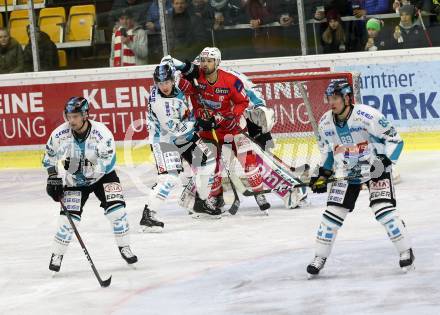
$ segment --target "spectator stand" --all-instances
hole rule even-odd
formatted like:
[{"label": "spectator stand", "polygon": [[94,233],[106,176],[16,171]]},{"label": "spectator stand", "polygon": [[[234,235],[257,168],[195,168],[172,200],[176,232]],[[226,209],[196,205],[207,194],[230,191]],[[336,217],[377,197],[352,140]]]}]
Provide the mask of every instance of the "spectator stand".
[{"label": "spectator stand", "polygon": [[[389,13],[385,14],[367,15],[361,18],[357,18],[353,16],[347,16],[341,17],[342,22],[361,21],[366,21],[371,18],[376,18],[382,20],[385,24],[385,28],[389,30],[399,24],[400,19],[400,15],[397,13]],[[319,20],[314,19],[310,19],[305,22],[309,25],[312,25],[315,54],[320,54],[320,44],[319,35],[317,34],[316,25],[319,24],[327,23],[327,19]],[[423,18],[425,22],[425,17],[432,15],[423,13]]]},{"label": "spectator stand", "polygon": [[[28,1],[26,0],[0,0],[0,12],[9,12],[17,10],[24,10],[28,9]],[[40,9],[45,7],[46,5],[46,0],[34,0],[34,9]]]}]

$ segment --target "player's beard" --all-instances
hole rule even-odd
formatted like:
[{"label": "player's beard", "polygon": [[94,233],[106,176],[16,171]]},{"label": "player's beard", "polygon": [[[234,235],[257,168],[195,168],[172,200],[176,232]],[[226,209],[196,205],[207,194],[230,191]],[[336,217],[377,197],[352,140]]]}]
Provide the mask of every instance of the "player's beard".
[{"label": "player's beard", "polygon": [[207,68],[205,68],[203,69],[205,74],[206,75],[210,75],[216,71],[216,68],[215,67],[211,69]]}]

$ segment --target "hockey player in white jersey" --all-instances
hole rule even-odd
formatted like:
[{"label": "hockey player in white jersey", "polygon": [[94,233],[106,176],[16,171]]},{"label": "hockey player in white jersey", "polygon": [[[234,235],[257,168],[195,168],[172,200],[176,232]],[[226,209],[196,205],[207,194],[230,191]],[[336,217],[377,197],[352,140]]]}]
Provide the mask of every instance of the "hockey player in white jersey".
[{"label": "hockey player in white jersey", "polygon": [[194,118],[183,93],[177,86],[175,79],[174,68],[167,62],[156,67],[153,75],[155,84],[151,89],[148,108],[149,137],[158,173],[157,183],[152,188],[140,222],[142,231],[151,231],[163,228],[164,224],[158,220],[155,216],[179,181],[179,173],[183,170],[181,156],[192,166],[195,175],[194,180],[197,191],[194,207],[193,217],[198,218],[202,217],[215,218],[220,218],[221,210],[208,203],[207,199],[212,185],[215,166],[215,145],[202,140],[197,136]]},{"label": "hockey player in white jersey", "polygon": [[[67,121],[53,131],[46,145],[46,151],[43,160],[43,164],[48,173],[47,192],[56,203],[62,201],[74,220],[79,223],[86,202],[90,194],[94,193],[101,203],[105,215],[110,221],[119,251],[122,257],[129,265],[137,262],[137,258],[132,252],[129,245],[129,227],[122,188],[115,170],[116,153],[113,135],[104,124],[88,119],[89,107],[88,101],[82,97],[72,97],[67,101],[64,111],[64,116]],[[49,269],[56,272],[60,270],[62,260],[72,237],[73,230],[63,210],[60,211],[58,230],[55,235]],[[63,167],[59,167],[61,163]]]},{"label": "hockey player in white jersey", "polygon": [[396,208],[396,201],[391,172],[392,164],[397,162],[403,147],[403,141],[388,120],[378,110],[366,105],[352,105],[352,88],[346,80],[338,80],[330,83],[326,91],[331,110],[325,113],[319,123],[319,146],[322,157],[318,175],[312,177],[311,184],[312,190],[317,193],[327,192],[327,185],[326,180],[332,176],[338,178],[347,177],[351,180],[341,180],[334,182],[330,185],[327,203],[327,208],[324,212],[317,233],[316,241],[315,258],[306,268],[310,278],[318,274],[323,267],[330,253],[338,231],[341,227],[347,214],[353,210],[361,188],[361,183],[366,183],[369,189],[370,206],[378,222],[382,224],[400,256],[399,265],[404,270],[412,268],[414,257],[406,227]]}]

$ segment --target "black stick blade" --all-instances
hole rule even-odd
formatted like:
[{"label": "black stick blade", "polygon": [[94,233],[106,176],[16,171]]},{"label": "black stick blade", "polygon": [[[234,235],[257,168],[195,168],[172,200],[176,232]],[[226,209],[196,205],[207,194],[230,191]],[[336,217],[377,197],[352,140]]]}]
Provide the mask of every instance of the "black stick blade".
[{"label": "black stick blade", "polygon": [[101,281],[100,282],[101,287],[107,287],[111,284],[111,280],[112,276],[110,276],[107,280]]}]

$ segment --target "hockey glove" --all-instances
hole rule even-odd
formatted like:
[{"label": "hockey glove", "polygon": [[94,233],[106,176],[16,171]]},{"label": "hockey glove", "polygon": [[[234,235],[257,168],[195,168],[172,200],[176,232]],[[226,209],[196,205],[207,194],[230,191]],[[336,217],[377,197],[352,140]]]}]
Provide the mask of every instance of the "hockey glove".
[{"label": "hockey glove", "polygon": [[224,130],[232,130],[238,126],[239,126],[239,122],[237,120],[235,116],[223,117],[225,116],[219,115],[215,115],[215,119],[216,125]]},{"label": "hockey glove", "polygon": [[382,176],[386,171],[386,170],[392,163],[390,159],[385,155],[381,154],[378,154],[372,163],[370,169],[370,174],[371,178],[378,178]]},{"label": "hockey glove", "polygon": [[195,128],[202,131],[211,131],[211,130],[216,128],[217,127],[216,124],[214,117],[211,116],[208,120],[206,120],[202,118],[198,117],[195,124]]},{"label": "hockey glove", "polygon": [[323,193],[327,192],[327,180],[332,176],[333,172],[330,170],[325,169],[321,167],[320,166],[318,175],[316,176],[311,177],[311,179],[309,185],[311,189],[314,193]]},{"label": "hockey glove", "polygon": [[56,175],[52,175],[48,177],[46,190],[48,194],[55,202],[59,202],[63,196],[63,184],[62,179],[56,176]]},{"label": "hockey glove", "polygon": [[194,80],[199,78],[199,67],[196,65],[187,60],[185,60],[185,64],[181,70],[181,72],[186,80],[193,82]]}]

